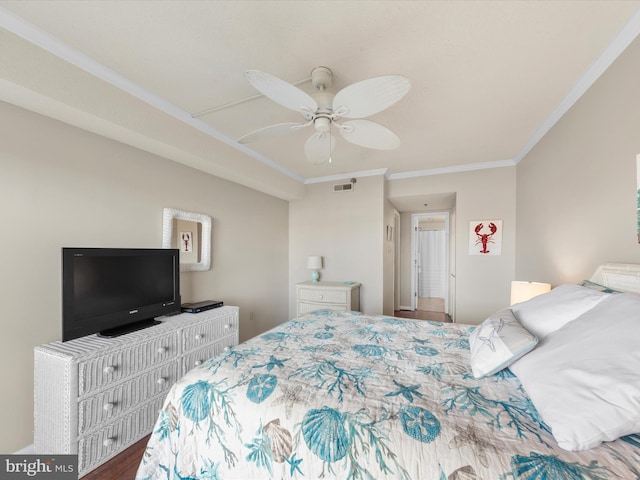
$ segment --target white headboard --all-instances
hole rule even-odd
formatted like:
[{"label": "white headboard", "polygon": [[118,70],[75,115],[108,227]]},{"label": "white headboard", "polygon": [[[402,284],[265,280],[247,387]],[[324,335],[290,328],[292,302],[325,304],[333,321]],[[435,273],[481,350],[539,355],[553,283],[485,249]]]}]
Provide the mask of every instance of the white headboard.
[{"label": "white headboard", "polygon": [[623,264],[609,263],[598,267],[592,276],[590,280],[601,285],[617,290],[634,293],[640,293],[640,265],[634,264]]}]

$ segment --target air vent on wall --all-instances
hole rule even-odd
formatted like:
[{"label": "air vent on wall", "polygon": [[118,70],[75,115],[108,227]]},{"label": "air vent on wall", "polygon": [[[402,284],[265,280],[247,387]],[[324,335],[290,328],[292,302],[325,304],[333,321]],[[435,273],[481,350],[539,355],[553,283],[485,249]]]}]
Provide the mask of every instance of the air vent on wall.
[{"label": "air vent on wall", "polygon": [[344,191],[349,191],[353,189],[353,184],[349,183],[345,184],[334,184],[334,190],[335,192]]},{"label": "air vent on wall", "polygon": [[333,185],[334,189],[334,192],[348,191],[352,191],[356,182],[356,178],[352,178],[351,180],[350,178],[350,183],[339,184],[335,184]]}]

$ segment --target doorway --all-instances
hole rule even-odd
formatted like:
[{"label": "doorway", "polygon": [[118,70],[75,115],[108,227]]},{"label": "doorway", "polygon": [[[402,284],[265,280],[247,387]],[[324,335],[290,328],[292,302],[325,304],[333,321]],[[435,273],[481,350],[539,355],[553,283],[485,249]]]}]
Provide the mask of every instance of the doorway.
[{"label": "doorway", "polygon": [[449,252],[450,230],[450,216],[449,212],[412,213],[412,309],[418,311],[425,311],[449,314],[449,295],[450,257]]}]

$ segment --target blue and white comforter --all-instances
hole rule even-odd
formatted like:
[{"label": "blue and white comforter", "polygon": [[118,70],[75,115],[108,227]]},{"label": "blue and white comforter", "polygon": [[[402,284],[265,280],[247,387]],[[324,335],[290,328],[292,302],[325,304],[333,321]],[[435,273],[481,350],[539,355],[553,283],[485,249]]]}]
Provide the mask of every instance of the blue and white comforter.
[{"label": "blue and white comforter", "polygon": [[508,370],[480,381],[472,378],[469,363],[469,326],[350,313],[321,311],[294,319],[215,358],[187,373],[170,391],[158,419],[137,474],[137,479],[265,480],[270,479],[413,480],[530,479],[551,480],[640,478],[640,436],[633,435],[585,452],[568,452],[559,448],[518,381]]}]

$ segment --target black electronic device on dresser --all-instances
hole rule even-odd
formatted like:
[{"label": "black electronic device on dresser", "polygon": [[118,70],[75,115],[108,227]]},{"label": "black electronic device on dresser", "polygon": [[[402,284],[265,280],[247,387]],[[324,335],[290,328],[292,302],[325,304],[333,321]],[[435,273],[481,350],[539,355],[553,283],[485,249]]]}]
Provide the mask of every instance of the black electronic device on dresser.
[{"label": "black electronic device on dresser", "polygon": [[179,249],[114,248],[62,248],[62,340],[66,341],[96,333],[103,336],[111,337],[137,330],[159,323],[155,317],[181,312]]},{"label": "black electronic device on dresser", "polygon": [[191,313],[197,313],[208,310],[224,306],[222,301],[216,301],[208,300],[204,301],[195,303],[186,303],[182,305],[182,312]]}]

